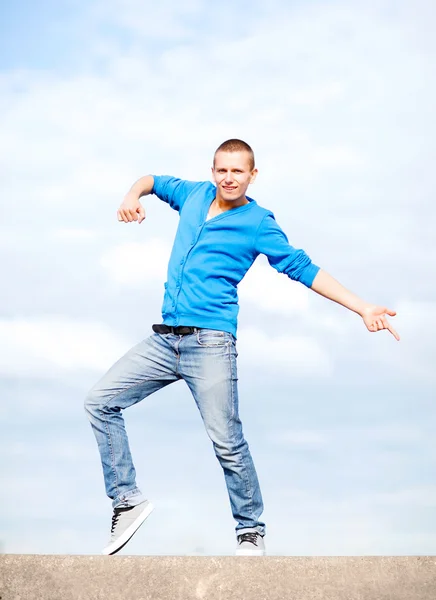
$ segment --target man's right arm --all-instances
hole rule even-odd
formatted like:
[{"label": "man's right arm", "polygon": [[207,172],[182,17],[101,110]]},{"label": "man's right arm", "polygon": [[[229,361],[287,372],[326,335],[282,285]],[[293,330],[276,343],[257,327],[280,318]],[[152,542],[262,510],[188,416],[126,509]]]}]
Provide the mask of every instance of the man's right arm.
[{"label": "man's right arm", "polygon": [[118,211],[118,220],[126,222],[138,221],[140,223],[145,219],[145,211],[139,201],[140,197],[152,193],[165,202],[175,210],[181,212],[186,200],[194,190],[199,186],[204,185],[204,182],[195,182],[183,180],[172,176],[156,176],[148,175],[138,180],[132,187],[126,195]]},{"label": "man's right arm", "polygon": [[142,205],[139,201],[140,197],[148,195],[152,192],[154,184],[154,177],[150,175],[146,175],[135,182],[129,191],[125,196],[121,205],[117,212],[118,221],[129,223],[128,222],[138,221],[140,224],[145,218],[145,211]]}]

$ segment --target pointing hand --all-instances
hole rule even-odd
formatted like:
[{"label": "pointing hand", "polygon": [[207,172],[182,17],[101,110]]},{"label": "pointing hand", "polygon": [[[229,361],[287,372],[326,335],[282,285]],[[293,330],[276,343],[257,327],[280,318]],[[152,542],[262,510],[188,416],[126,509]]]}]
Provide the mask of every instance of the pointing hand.
[{"label": "pointing hand", "polygon": [[361,315],[367,328],[371,332],[375,332],[386,329],[399,341],[400,339],[399,335],[387,320],[386,315],[395,316],[396,312],[388,308],[374,305],[369,305],[362,311]]}]

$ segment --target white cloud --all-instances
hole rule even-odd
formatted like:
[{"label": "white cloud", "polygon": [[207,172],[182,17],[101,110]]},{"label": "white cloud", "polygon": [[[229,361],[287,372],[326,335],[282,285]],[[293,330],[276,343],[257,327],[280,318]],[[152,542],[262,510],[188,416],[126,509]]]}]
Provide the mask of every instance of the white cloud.
[{"label": "white cloud", "polygon": [[414,446],[419,447],[431,445],[432,441],[425,433],[423,429],[413,425],[405,425],[400,423],[390,422],[390,423],[367,427],[353,426],[349,425],[343,429],[323,429],[317,430],[295,429],[277,430],[269,438],[272,442],[282,445],[320,446],[328,444],[336,445],[340,448],[347,443],[348,438],[352,439],[353,443],[360,439],[365,445],[369,442],[377,448],[383,448],[386,444],[394,444],[398,447],[408,449]]},{"label": "white cloud", "polygon": [[94,230],[90,229],[68,228],[62,228],[54,232],[54,238],[65,241],[75,241],[79,242],[95,240],[98,236],[98,232]]},{"label": "white cloud", "polygon": [[390,424],[377,425],[370,428],[353,428],[353,435],[360,437],[367,437],[376,442],[381,442],[396,443],[402,445],[412,444],[425,441],[425,435],[422,429],[417,428],[415,425],[405,425],[393,423],[389,423]]},{"label": "white cloud", "polygon": [[286,376],[306,376],[310,374],[317,377],[331,376],[333,369],[332,359],[320,345],[316,339],[302,336],[288,336],[265,333],[259,329],[251,328],[242,328],[238,335],[238,351],[240,355],[240,365],[264,370],[266,377],[285,370]]},{"label": "white cloud", "polygon": [[309,301],[308,303],[309,290],[300,283],[290,280],[286,275],[277,273],[272,267],[263,264],[258,260],[248,272],[240,284],[238,289],[239,297],[242,302],[249,302],[264,310],[287,314],[307,312]]},{"label": "white cloud", "polygon": [[108,22],[127,29],[129,33],[133,33],[153,39],[169,39],[173,41],[185,38],[194,29],[189,20],[199,12],[203,5],[202,0],[187,0],[179,4],[174,3],[173,0],[162,0],[158,3],[154,2],[143,2],[136,0],[107,0],[103,1],[99,0],[93,3],[90,13],[100,22]]},{"label": "white cloud", "polygon": [[392,492],[374,493],[370,495],[364,495],[362,500],[375,505],[383,505],[392,508],[399,506],[406,506],[418,508],[429,508],[436,507],[436,485],[419,485],[414,487],[397,490]]},{"label": "white cloud", "polygon": [[138,242],[126,243],[115,246],[106,252],[101,258],[100,263],[111,279],[118,283],[133,287],[137,286],[142,287],[144,283],[151,280],[153,283],[165,281],[168,262],[171,250],[171,246],[166,242],[159,238],[154,238],[142,243]]},{"label": "white cloud", "polygon": [[335,100],[341,97],[344,91],[344,85],[340,82],[331,82],[321,85],[314,85],[306,87],[307,88],[302,87],[291,93],[289,99],[295,104],[307,105],[316,107],[320,107],[327,103]]},{"label": "white cloud", "polygon": [[[29,441],[15,441],[4,443],[0,443],[0,451],[2,456],[8,456],[9,461],[23,459],[26,463],[28,460],[43,461],[49,452],[54,459],[64,462],[72,461],[77,463],[80,462],[86,463],[89,459],[89,447],[84,447],[79,443],[71,439],[66,439],[63,435],[62,440],[45,437],[43,442],[41,439]],[[21,461],[21,465],[25,464]]]},{"label": "white cloud", "polygon": [[296,429],[296,430],[279,431],[270,436],[269,435],[271,442],[282,445],[319,447],[324,445],[329,442],[330,436],[324,432],[313,430]]},{"label": "white cloud", "polygon": [[373,349],[375,361],[381,360],[387,365],[395,370],[399,379],[412,379],[423,383],[436,382],[435,358],[436,354],[436,340],[434,336],[436,329],[436,302],[426,302],[403,300],[396,305],[397,315],[393,323],[401,338],[398,348],[389,350],[386,345],[375,345]]},{"label": "white cloud", "polygon": [[52,317],[29,320],[16,319],[0,321],[0,371],[4,376],[27,377],[55,377],[66,372],[83,369],[100,371],[105,369],[129,349],[127,342],[105,326],[98,323],[74,321],[61,317]]}]

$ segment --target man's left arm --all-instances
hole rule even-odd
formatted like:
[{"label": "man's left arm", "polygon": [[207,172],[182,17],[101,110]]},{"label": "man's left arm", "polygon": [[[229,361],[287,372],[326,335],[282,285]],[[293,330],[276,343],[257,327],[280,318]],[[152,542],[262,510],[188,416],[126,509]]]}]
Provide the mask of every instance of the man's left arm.
[{"label": "man's left arm", "polygon": [[386,315],[395,316],[396,312],[386,307],[370,304],[364,301],[346,289],[336,280],[312,262],[309,256],[301,249],[296,249],[290,245],[286,235],[276,221],[273,214],[269,212],[262,221],[256,233],[255,240],[255,251],[266,255],[271,266],[279,272],[285,274],[321,295],[355,312],[361,316],[367,328],[372,333],[386,328],[399,341],[400,337],[387,320]]},{"label": "man's left arm", "polygon": [[400,339],[399,335],[387,320],[386,315],[395,316],[396,312],[386,307],[370,304],[364,301],[341,285],[341,284],[325,271],[320,269],[314,279],[310,289],[327,298],[355,312],[361,316],[367,328],[370,332],[374,332],[385,329],[391,332],[398,342]]}]

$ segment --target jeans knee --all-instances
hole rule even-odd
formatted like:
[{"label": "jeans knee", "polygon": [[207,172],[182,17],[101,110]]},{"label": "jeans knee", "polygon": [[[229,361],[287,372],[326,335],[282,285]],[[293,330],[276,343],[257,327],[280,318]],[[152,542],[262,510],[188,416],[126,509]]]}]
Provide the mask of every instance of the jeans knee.
[{"label": "jeans knee", "polygon": [[97,395],[94,391],[94,389],[92,389],[86,396],[84,402],[84,409],[88,416],[91,416],[95,414],[99,407],[100,403],[99,399]]},{"label": "jeans knee", "polygon": [[227,442],[214,443],[214,447],[215,453],[219,461],[229,464],[236,464],[240,462],[241,456],[244,452],[248,446],[245,440],[243,439],[236,443],[231,440],[225,441]]}]

